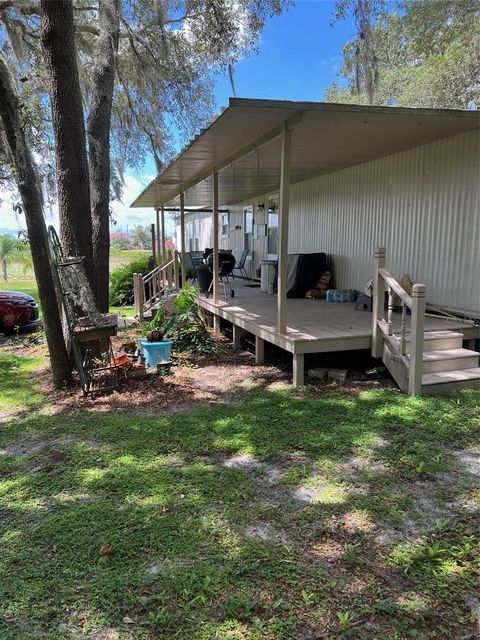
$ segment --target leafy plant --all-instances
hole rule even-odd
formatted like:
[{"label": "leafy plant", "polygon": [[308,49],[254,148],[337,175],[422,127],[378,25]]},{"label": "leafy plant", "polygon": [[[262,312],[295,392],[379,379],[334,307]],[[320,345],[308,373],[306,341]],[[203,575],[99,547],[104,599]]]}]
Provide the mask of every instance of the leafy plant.
[{"label": "leafy plant", "polygon": [[249,596],[245,595],[233,596],[225,602],[225,612],[230,619],[245,620],[250,617],[257,603]]},{"label": "leafy plant", "polygon": [[359,547],[359,543],[344,543],[344,553],[343,560],[348,564],[359,564],[361,561],[357,551]]},{"label": "leafy plant", "polygon": [[217,353],[219,349],[219,344],[210,333],[203,320],[197,301],[197,290],[194,286],[186,284],[175,298],[168,295],[164,297],[154,318],[147,326],[148,331],[159,330],[165,338],[174,341],[176,350],[184,353],[203,355]]},{"label": "leafy plant", "polygon": [[306,590],[302,590],[302,597],[306,605],[312,605],[315,601],[315,594]]},{"label": "leafy plant", "polygon": [[144,256],[114,270],[110,276],[110,305],[117,306],[132,304],[134,299],[133,284],[133,273],[140,273],[145,276],[149,271],[148,256]]},{"label": "leafy plant", "polygon": [[353,617],[351,613],[347,611],[345,612],[337,612],[337,617],[340,623],[342,630],[347,630],[350,626]]}]

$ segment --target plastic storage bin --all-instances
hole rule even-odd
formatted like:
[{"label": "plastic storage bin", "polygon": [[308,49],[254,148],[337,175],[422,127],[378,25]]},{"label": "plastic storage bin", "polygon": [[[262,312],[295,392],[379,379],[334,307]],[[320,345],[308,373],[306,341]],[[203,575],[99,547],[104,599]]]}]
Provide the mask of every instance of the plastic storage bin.
[{"label": "plastic storage bin", "polygon": [[354,302],[356,299],[357,291],[352,289],[346,290],[328,289],[326,296],[326,301],[330,303],[339,303]]},{"label": "plastic storage bin", "polygon": [[160,364],[166,364],[171,362],[171,351],[173,343],[172,341],[151,342],[145,339],[140,339],[139,344],[140,342],[141,349],[145,358],[147,367],[151,367]]}]

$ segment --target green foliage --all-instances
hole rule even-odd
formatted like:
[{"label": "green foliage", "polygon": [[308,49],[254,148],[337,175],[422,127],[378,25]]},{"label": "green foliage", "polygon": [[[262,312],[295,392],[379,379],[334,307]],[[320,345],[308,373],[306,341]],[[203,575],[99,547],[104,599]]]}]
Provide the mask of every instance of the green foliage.
[{"label": "green foliage", "polygon": [[133,273],[140,273],[145,276],[149,272],[148,257],[144,256],[133,261],[113,271],[110,276],[110,305],[117,306],[132,304],[134,296],[133,287]]},{"label": "green foliage", "polygon": [[25,273],[32,268],[32,262],[28,244],[21,240],[13,238],[9,235],[5,234],[0,236],[0,265],[4,281],[8,281],[8,268],[11,263],[16,263],[21,265],[24,273]]},{"label": "green foliage", "polygon": [[[358,103],[391,104],[402,106],[442,108],[478,108],[480,104],[480,86],[478,82],[478,70],[480,66],[480,4],[475,0],[399,0],[387,3],[382,0],[364,0],[357,2],[350,0],[338,0],[336,18],[343,18],[350,11],[355,13],[357,25],[357,35],[343,46],[343,65],[340,73],[344,81],[340,85],[335,83],[326,91],[326,98],[332,101]],[[357,17],[359,6],[365,10]]]},{"label": "green foliage", "polygon": [[165,296],[154,318],[147,326],[148,331],[159,330],[166,339],[173,340],[175,351],[191,354],[204,355],[218,353],[220,347],[218,342],[213,337],[203,321],[197,301],[197,288],[187,283],[171,303],[169,294]]}]

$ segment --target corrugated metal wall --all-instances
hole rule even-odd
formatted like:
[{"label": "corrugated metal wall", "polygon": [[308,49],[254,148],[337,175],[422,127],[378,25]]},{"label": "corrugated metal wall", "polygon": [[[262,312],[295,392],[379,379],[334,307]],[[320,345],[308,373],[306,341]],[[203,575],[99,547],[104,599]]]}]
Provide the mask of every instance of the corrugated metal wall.
[{"label": "corrugated metal wall", "polygon": [[[335,282],[337,287],[363,289],[366,281],[372,274],[373,252],[377,244],[387,248],[387,269],[397,278],[408,272],[413,281],[427,284],[427,301],[441,307],[480,314],[480,138],[478,130],[445,139],[291,186],[290,203],[289,253],[324,251],[332,255],[335,267]],[[230,238],[221,238],[221,246],[232,249],[237,258],[243,249],[243,204],[230,207]],[[254,275],[260,260],[267,256],[264,238],[255,241],[250,273]],[[211,220],[207,214],[202,225],[201,246],[211,246]],[[244,205],[267,202],[266,196],[260,196]],[[261,212],[255,211],[255,223],[262,223]],[[242,230],[234,230],[237,224]]]},{"label": "corrugated metal wall", "polygon": [[479,204],[480,174],[480,143],[478,130],[452,137],[292,186],[290,204],[289,253],[324,251],[334,256],[336,287],[363,289],[366,279],[371,276],[374,247],[380,245],[387,247],[387,269],[397,278],[408,272],[414,281],[427,284],[427,298],[430,303],[447,308],[480,313],[480,208]]}]

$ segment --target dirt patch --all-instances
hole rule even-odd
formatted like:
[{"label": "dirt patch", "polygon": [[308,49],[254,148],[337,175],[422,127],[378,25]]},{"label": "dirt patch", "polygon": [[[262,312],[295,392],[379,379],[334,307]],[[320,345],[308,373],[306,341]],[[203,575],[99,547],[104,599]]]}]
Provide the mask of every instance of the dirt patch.
[{"label": "dirt patch", "polygon": [[273,531],[271,526],[267,523],[268,524],[260,524],[248,526],[245,529],[245,536],[265,541],[270,541],[274,539],[275,535]]},{"label": "dirt patch", "polygon": [[105,442],[86,439],[71,435],[64,435],[58,438],[38,438],[34,437],[17,440],[0,450],[0,456],[30,456],[48,450],[52,462],[62,462],[67,458],[66,454],[61,448],[81,443],[88,448],[97,448],[106,444]]},{"label": "dirt patch", "polygon": [[[400,514],[398,521],[390,525],[385,524],[377,529],[377,539],[379,543],[389,545],[393,543],[417,540],[426,534],[436,529],[439,524],[446,521],[455,519],[459,514],[461,507],[457,499],[459,486],[454,484],[454,478],[444,474],[441,479],[413,482],[408,485],[408,491],[410,495],[411,505]],[[443,492],[448,482],[450,485],[452,496],[451,500],[445,499]],[[398,489],[405,490],[405,486]]]},{"label": "dirt patch", "polygon": [[285,531],[276,531],[269,523],[263,522],[264,523],[259,523],[245,527],[244,533],[246,537],[269,542],[276,544],[281,544],[285,546],[290,546],[291,542]]},{"label": "dirt patch", "polygon": [[51,443],[51,439],[33,438],[28,438],[26,439],[18,440],[3,448],[0,451],[0,456],[15,456],[32,455],[46,448]]},{"label": "dirt patch", "polygon": [[480,446],[472,449],[463,451],[452,451],[450,452],[456,459],[461,466],[466,472],[475,476],[480,477]]},{"label": "dirt patch", "polygon": [[250,454],[246,453],[232,455],[221,462],[221,465],[228,468],[243,469],[247,471],[251,471],[260,469],[262,463]]},{"label": "dirt patch", "polygon": [[85,398],[81,396],[78,387],[59,391],[53,389],[48,371],[39,371],[34,374],[35,379],[40,383],[42,392],[52,400],[50,411],[55,414],[69,413],[81,409],[98,412],[131,411],[153,414],[171,414],[193,410],[219,402],[232,402],[237,401],[253,388],[266,388],[276,382],[287,381],[289,374],[274,365],[256,365],[252,353],[241,357],[228,348],[220,355],[191,358],[172,367],[168,375],[150,374],[139,377],[120,380],[119,387],[117,392]]}]

